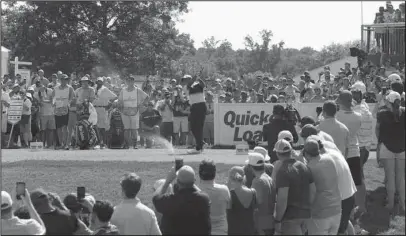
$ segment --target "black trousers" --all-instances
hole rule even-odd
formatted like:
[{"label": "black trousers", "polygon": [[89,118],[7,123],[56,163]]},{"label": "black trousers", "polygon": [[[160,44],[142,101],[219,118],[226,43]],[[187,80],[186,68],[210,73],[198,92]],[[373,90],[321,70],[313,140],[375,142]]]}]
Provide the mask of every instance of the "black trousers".
[{"label": "black trousers", "polygon": [[196,150],[200,151],[203,147],[204,142],[203,141],[203,130],[207,109],[206,104],[207,103],[203,102],[202,103],[198,103],[191,105],[189,120],[191,129],[191,131],[195,139],[196,143]]}]

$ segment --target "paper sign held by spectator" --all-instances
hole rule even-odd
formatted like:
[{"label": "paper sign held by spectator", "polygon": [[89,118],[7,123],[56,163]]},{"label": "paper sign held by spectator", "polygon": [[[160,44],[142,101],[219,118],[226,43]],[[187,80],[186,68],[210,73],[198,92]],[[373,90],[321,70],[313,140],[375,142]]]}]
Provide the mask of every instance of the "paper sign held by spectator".
[{"label": "paper sign held by spectator", "polygon": [[10,102],[10,106],[8,110],[8,122],[14,125],[14,124],[18,123],[21,119],[22,112],[23,108],[23,100],[11,100]]}]

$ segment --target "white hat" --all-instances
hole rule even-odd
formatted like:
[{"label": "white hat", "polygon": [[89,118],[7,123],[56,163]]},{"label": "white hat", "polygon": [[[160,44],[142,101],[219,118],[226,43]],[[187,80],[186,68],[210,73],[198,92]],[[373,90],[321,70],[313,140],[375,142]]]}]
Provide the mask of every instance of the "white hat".
[{"label": "white hat", "polygon": [[354,83],[351,87],[351,91],[357,91],[357,90],[361,91],[362,94],[366,93],[366,87],[364,83],[360,81],[358,81]]},{"label": "white hat", "polygon": [[12,198],[11,198],[10,194],[6,193],[8,192],[2,191],[1,192],[1,210],[7,209],[8,208],[12,206],[13,204]]},{"label": "white hat", "polygon": [[102,77],[98,77],[97,80],[98,81],[104,82],[104,78]]},{"label": "white hat", "polygon": [[397,82],[402,82],[402,80],[400,76],[398,74],[394,73],[388,76],[388,80],[390,83]]},{"label": "white hat", "polygon": [[245,163],[252,166],[261,166],[265,164],[265,159],[263,155],[259,153],[253,152],[248,154],[248,159]]},{"label": "white hat", "polygon": [[278,141],[277,142],[274,147],[274,151],[278,153],[286,153],[292,151],[292,148],[290,144],[287,140],[283,139],[282,139]]},{"label": "white hat", "polygon": [[268,155],[268,151],[264,148],[260,146],[256,146],[253,151],[256,153],[259,153],[263,155],[264,156],[264,160],[265,162],[270,161],[270,156]]},{"label": "white hat", "polygon": [[284,139],[290,141],[288,142],[293,142],[294,140],[293,136],[291,132],[287,130],[285,130],[281,131],[278,135],[278,140]]},{"label": "white hat", "polygon": [[401,96],[398,92],[392,91],[386,96],[386,100],[390,102],[390,103],[394,103],[397,100],[401,100]]}]

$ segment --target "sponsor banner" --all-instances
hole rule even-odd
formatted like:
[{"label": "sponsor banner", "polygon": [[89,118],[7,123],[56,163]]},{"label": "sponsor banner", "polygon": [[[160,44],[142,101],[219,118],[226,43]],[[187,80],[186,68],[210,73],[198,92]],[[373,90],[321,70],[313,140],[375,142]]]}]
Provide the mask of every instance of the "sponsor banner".
[{"label": "sponsor banner", "polygon": [[[272,114],[274,103],[259,104],[237,104],[219,103],[215,105],[214,119],[215,141],[215,145],[233,145],[246,144],[246,141],[256,139],[261,142],[263,142],[263,138],[262,131],[263,125],[268,123]],[[308,116],[315,118],[317,117],[316,108],[318,107],[322,107],[323,103],[294,103],[293,105],[298,111],[301,117]],[[369,104],[370,112],[374,109],[375,104]],[[376,120],[374,120],[373,127],[375,127]],[[376,143],[376,139],[374,134],[374,143]],[[286,104],[279,104],[285,107],[286,107]]]}]

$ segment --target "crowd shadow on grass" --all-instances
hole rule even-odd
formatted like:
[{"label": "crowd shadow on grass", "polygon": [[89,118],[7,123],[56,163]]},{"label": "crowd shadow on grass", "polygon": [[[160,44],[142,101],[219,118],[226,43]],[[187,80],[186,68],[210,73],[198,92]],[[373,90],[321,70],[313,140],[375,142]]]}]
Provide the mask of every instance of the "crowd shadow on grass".
[{"label": "crowd shadow on grass", "polygon": [[390,212],[385,208],[386,189],[382,186],[381,186],[372,191],[368,190],[367,193],[367,209],[368,213],[362,215],[359,221],[360,226],[364,229],[370,233],[370,235],[375,235],[381,232],[386,231],[389,229],[391,218]]}]

